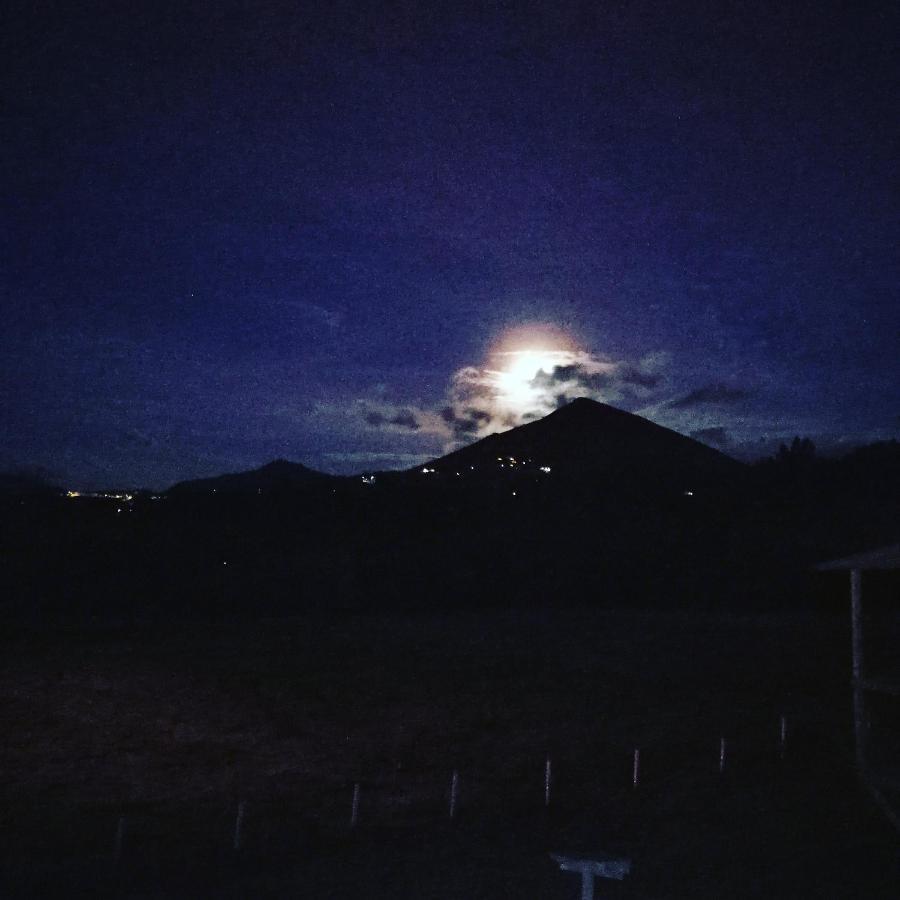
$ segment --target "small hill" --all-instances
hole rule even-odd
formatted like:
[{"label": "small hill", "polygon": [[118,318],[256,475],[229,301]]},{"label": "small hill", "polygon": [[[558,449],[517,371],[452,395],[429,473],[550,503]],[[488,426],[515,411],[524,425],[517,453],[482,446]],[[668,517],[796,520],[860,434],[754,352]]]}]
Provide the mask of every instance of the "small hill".
[{"label": "small hill", "polygon": [[62,492],[61,488],[48,482],[42,475],[25,471],[0,472],[0,497],[10,497],[33,496],[50,497],[58,495]]},{"label": "small hill", "polygon": [[301,489],[333,479],[334,477],[309,468],[299,463],[278,459],[254,470],[180,482],[172,486],[167,493],[176,496],[217,493],[228,494],[241,494],[279,492]]}]

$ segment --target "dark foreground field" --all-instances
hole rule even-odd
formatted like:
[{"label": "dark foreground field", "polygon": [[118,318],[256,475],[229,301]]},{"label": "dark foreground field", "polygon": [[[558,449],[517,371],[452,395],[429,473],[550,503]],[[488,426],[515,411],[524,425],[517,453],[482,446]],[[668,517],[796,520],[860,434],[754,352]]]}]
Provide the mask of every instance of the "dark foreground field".
[{"label": "dark foreground field", "polygon": [[[578,878],[558,871],[547,851],[605,850],[633,859],[633,877],[622,883],[597,883],[597,897],[896,897],[900,871],[897,837],[856,786],[851,761],[846,622],[843,617],[808,613],[751,617],[571,610],[563,611],[285,620],[235,624],[12,631],[3,638],[0,690],[0,897],[44,897],[577,898]],[[448,792],[452,770],[460,772],[457,816],[448,818]],[[358,826],[350,828],[353,785],[360,784]],[[551,801],[545,809],[545,759],[551,758]],[[633,751],[640,747],[640,785],[632,787]],[[243,808],[239,850],[234,851],[236,815]],[[786,745],[781,747],[781,715],[787,717]]]}]

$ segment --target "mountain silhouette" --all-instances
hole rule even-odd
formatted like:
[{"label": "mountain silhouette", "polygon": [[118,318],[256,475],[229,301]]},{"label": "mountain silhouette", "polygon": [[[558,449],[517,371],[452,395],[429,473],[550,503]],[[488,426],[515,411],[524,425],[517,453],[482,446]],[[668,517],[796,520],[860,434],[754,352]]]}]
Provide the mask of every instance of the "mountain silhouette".
[{"label": "mountain silhouette", "polygon": [[579,398],[541,419],[486,438],[435,460],[413,471],[432,470],[434,475],[462,475],[469,477],[542,473],[550,475],[556,480],[599,481],[622,487],[624,483],[662,483],[687,492],[697,485],[726,484],[740,479],[748,467],[717,450],[634,414],[585,398]]},{"label": "mountain silhouette", "polygon": [[[511,479],[552,476],[552,484],[562,489],[574,482],[620,493],[682,493],[701,488],[729,486],[740,480],[747,467],[717,450],[639,416],[586,398],[580,398],[536,421],[488,437],[408,471],[379,473],[389,485],[404,481],[415,483],[437,483],[474,486],[490,483],[504,484]],[[255,470],[181,482],[168,490],[173,495],[221,493],[225,494],[276,493],[329,483],[348,487],[358,479],[327,475],[297,463],[279,459]]]},{"label": "mountain silhouette", "polygon": [[[330,476],[296,463],[278,459],[255,470],[183,482],[170,488],[171,503],[136,494],[130,504],[73,501],[56,491],[39,504],[0,490],[0,527],[9,545],[0,585],[7,610],[100,614],[244,615],[345,609],[518,608],[529,605],[594,604],[656,606],[796,603],[811,592],[811,564],[898,541],[900,450],[895,441],[864,448],[839,461],[788,455],[752,466],[631,413],[588,400],[577,400],[544,418],[476,442],[414,469],[349,477]],[[5,490],[20,488],[13,478]]]},{"label": "mountain silhouette", "polygon": [[277,459],[257,469],[238,473],[225,474],[208,478],[183,481],[172,486],[167,493],[174,495],[220,492],[224,494],[265,493],[295,490],[336,478],[309,468],[301,464],[281,459]]}]

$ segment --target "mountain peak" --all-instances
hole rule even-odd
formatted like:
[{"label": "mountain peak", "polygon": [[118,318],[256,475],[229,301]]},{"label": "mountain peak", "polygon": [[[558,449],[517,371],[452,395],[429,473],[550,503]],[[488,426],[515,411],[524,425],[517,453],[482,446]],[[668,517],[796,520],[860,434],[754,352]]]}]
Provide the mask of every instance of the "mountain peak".
[{"label": "mountain peak", "polygon": [[561,406],[544,418],[563,419],[576,416],[581,417],[590,416],[594,417],[605,416],[628,416],[633,415],[607,404],[585,397],[578,397]]},{"label": "mountain peak", "polygon": [[305,470],[309,471],[307,467],[300,463],[293,462],[282,458],[277,458],[260,467],[257,471],[269,473],[275,473],[281,471],[293,471]]},{"label": "mountain peak", "polygon": [[551,470],[563,477],[580,478],[589,474],[609,482],[659,480],[685,485],[707,480],[729,479],[743,468],[742,464],[699,442],[637,415],[588,398],[577,398],[544,417],[466,446],[429,464],[432,469],[488,471],[519,464],[526,459],[529,465]]}]

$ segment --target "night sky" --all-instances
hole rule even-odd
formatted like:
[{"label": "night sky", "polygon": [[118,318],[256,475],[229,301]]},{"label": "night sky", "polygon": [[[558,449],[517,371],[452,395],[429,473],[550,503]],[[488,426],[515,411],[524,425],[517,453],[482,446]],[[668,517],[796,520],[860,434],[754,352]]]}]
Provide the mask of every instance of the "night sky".
[{"label": "night sky", "polygon": [[254,467],[281,456],[333,473],[410,466],[466,441],[545,413],[572,396],[591,396],[646,416],[743,458],[759,457],[795,434],[810,435],[825,452],[900,435],[900,306],[898,299],[896,3],[403,3],[224,3],[23,4],[7,16],[2,31],[2,328],[0,332],[0,469],[36,469],[65,486],[165,486],[179,479]]}]

